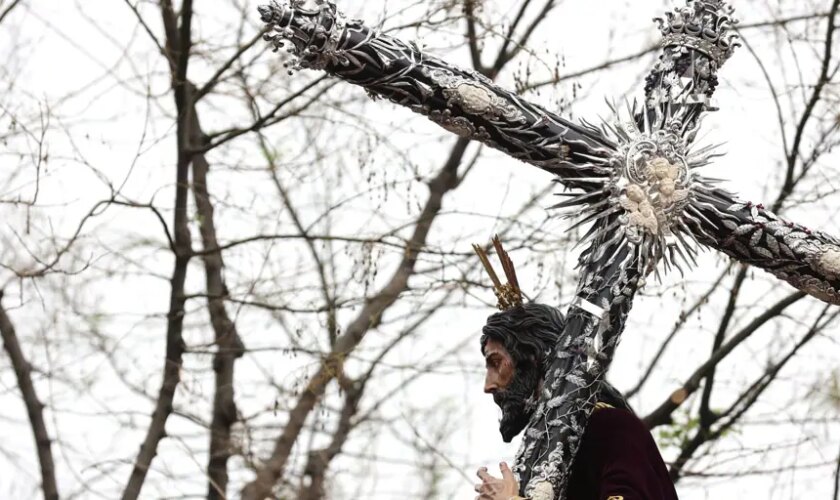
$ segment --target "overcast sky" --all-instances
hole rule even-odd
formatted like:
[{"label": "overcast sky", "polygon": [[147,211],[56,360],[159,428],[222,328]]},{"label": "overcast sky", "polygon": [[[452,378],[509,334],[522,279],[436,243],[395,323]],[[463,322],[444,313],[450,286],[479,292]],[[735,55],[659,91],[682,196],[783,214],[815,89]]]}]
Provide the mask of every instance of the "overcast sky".
[{"label": "overcast sky", "polygon": [[[51,159],[39,186],[39,198],[52,206],[40,211],[36,230],[69,235],[93,204],[107,195],[102,176],[136,199],[171,199],[174,133],[166,67],[124,2],[113,0],[35,0],[17,11],[0,29],[0,60],[7,61],[1,73],[15,75],[15,85],[0,101],[5,108],[0,127],[9,127],[11,114],[33,118],[39,106],[53,117],[47,141]],[[386,499],[421,490],[416,464],[420,462],[401,438],[415,431],[424,441],[437,439],[412,426],[418,408],[451,408],[452,421],[435,422],[450,431],[437,445],[453,466],[471,478],[477,466],[512,460],[518,443],[502,444],[497,431],[498,409],[481,391],[482,377],[477,341],[484,318],[493,311],[472,306],[441,313],[426,329],[422,339],[394,355],[393,362],[414,363],[464,342],[456,357],[461,363],[415,383],[384,410],[397,419],[371,442],[351,441],[346,459],[337,463],[339,487],[349,499],[358,486],[366,498]],[[706,171],[745,199],[761,202],[781,184],[780,134],[772,99],[756,62],[743,48],[724,68],[717,97],[720,109],[705,121],[703,143],[723,143],[727,156]],[[78,377],[102,377],[91,396],[80,399],[49,384],[38,385],[65,413],[50,422],[68,451],[57,455],[60,484],[67,491],[80,491],[78,498],[98,498],[82,486],[90,478],[132,456],[143,434],[120,430],[120,420],[97,415],[119,407],[142,423],[152,405],[107,376],[110,368],[95,356],[74,359],[72,353],[38,353],[55,356],[64,369],[78,362]],[[566,0],[532,39],[533,50],[563,57],[565,71],[574,72],[606,59],[634,53],[658,39],[652,19],[671,3],[660,0]],[[165,311],[168,291],[165,281],[138,278],[96,289],[84,288],[84,300],[95,302],[116,316],[108,321],[108,334],[132,347],[130,357],[149,378],[137,381],[152,391],[157,389],[163,332],[160,321],[148,323],[141,313]],[[609,377],[620,389],[628,389],[679,315],[682,306],[696,291],[670,275],[661,286],[653,285],[637,301]],[[756,468],[770,469],[791,464],[823,464],[836,458],[840,429],[833,423],[807,426],[810,435],[803,438],[798,425],[748,426],[726,441],[731,453],[719,459],[754,461]],[[465,186],[445,202],[448,210],[489,214],[507,212],[551,181],[544,173],[488,151]],[[832,490],[830,466],[812,467],[792,473],[725,478],[684,479],[678,490],[684,500],[739,498],[796,499],[827,498]],[[32,441],[6,357],[0,357],[0,497],[25,498],[37,487],[37,466]],[[807,394],[812,384],[836,366],[839,336],[817,340],[786,369],[774,392],[764,397],[753,413],[755,421],[778,415]],[[632,402],[642,415],[653,409],[691,373],[709,350],[713,333],[704,322],[694,320],[646,389]],[[452,144],[444,132],[406,111],[384,102],[362,108],[373,126],[393,132],[393,143],[416,157],[419,170],[431,171],[438,158],[422,148]],[[622,100],[641,96],[641,79],[652,60],[647,58],[581,80],[572,114],[596,119],[609,113],[603,98]],[[85,228],[96,261],[126,237],[160,239],[160,225],[147,214],[111,210]],[[786,333],[783,324],[766,328],[727,363],[719,390],[738,389],[764,366],[769,351]],[[751,46],[786,93],[794,62],[784,44],[752,32]],[[228,0],[205,0],[195,3],[202,20],[196,27],[197,38],[225,37],[235,14]],[[812,2],[738,1],[741,20],[752,23],[811,9]],[[228,172],[219,174],[225,198],[244,205],[267,195],[263,179]],[[37,289],[0,274],[11,298],[20,292],[19,329],[24,331],[27,317],[39,326],[50,309],[39,303]],[[837,196],[826,202],[795,208],[786,215],[839,235]],[[487,238],[495,228],[468,217],[451,217],[434,240],[458,240],[452,235]],[[402,0],[353,2],[338,2],[348,14],[375,21],[409,3]],[[707,254],[684,281],[694,285],[711,282],[727,263],[722,257]],[[158,459],[175,471],[201,470],[177,442],[166,447]],[[178,488],[153,475],[143,498],[203,492],[203,483]],[[468,62],[467,50],[448,48],[455,37],[418,41],[460,65]],[[473,498],[472,481],[452,470],[444,481],[453,498]],[[777,296],[790,290],[759,274],[750,285],[752,297]],[[22,235],[28,215],[18,208],[0,206],[0,220]],[[226,240],[250,231],[245,215],[227,213],[229,224],[221,230]],[[368,452],[394,459],[360,475],[352,461]],[[247,117],[244,110],[220,98],[207,115]],[[286,358],[271,367],[278,380],[289,380],[302,368]],[[28,172],[2,196],[32,196],[34,183]],[[117,491],[127,477],[126,467],[110,472],[100,491]],[[0,176],[25,167],[25,160],[0,152]],[[815,78],[813,54],[801,43],[798,63],[806,77]],[[24,262],[27,257],[7,234],[0,257]],[[840,186],[827,167],[812,187],[817,194]],[[277,395],[251,392],[245,386],[242,396],[257,407],[271,405]],[[207,387],[185,381],[181,403],[206,396]],[[268,337],[277,332],[263,318],[244,317],[242,321]],[[534,264],[520,269],[524,282],[548,282]],[[558,100],[554,90],[527,97],[551,108]],[[172,267],[166,256],[148,256],[163,276]],[[154,31],[162,28],[152,6],[141,5]],[[813,301],[791,309],[794,313],[811,314],[820,306]],[[257,27],[256,0],[240,1]],[[208,78],[208,69],[197,66],[189,73],[194,82]],[[503,12],[504,0],[486,2],[488,12]],[[784,417],[807,417],[811,402]],[[545,230],[562,231],[567,222],[554,219]],[[32,141],[14,143],[16,152],[33,147]],[[173,416],[174,428],[196,431]],[[741,458],[741,451],[758,449],[769,451]],[[165,98],[149,101],[146,89]],[[46,329],[26,335],[59,335]],[[512,85],[510,73],[501,76],[502,84]],[[748,322],[750,308],[737,321]],[[569,84],[555,91],[573,92]],[[707,318],[715,318],[713,302]],[[199,290],[201,278],[190,282]]]}]

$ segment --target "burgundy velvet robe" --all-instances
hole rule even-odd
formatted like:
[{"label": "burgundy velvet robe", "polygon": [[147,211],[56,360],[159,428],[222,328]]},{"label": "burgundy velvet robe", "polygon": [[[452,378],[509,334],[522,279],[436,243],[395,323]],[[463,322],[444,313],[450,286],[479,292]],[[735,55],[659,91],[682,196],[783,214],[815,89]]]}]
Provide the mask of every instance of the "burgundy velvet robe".
[{"label": "burgundy velvet robe", "polygon": [[650,433],[636,416],[627,411],[618,409],[602,409],[594,412],[587,427],[573,467],[567,496],[567,500],[677,500],[677,494],[656,444]]}]

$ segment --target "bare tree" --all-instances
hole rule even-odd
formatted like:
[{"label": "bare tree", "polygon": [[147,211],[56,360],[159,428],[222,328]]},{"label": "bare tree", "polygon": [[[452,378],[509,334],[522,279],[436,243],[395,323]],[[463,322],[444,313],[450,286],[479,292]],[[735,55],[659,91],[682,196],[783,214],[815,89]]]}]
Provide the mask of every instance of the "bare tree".
[{"label": "bare tree", "polygon": [[[5,399],[23,399],[36,441],[0,443],[0,460],[27,471],[4,453],[8,445],[38,458],[39,483],[46,497],[91,498],[305,498],[391,498],[449,498],[469,494],[472,469],[511,451],[495,444],[492,407],[478,405],[480,372],[476,333],[493,304],[469,245],[502,233],[534,300],[564,306],[573,296],[576,233],[544,207],[552,206],[550,178],[521,176],[522,167],[386,104],[369,105],[367,96],[313,73],[291,71],[288,57],[268,54],[253,3],[236,1],[112,2],[95,11],[79,0],[54,7],[14,0],[0,3],[0,31],[13,70],[2,70],[0,185],[0,287],[6,291],[0,325],[11,366],[0,364]],[[837,450],[807,441],[817,453],[787,454],[779,432],[801,447],[812,434],[837,435],[836,407],[812,404],[796,387],[824,387],[827,353],[836,346],[837,312],[729,262],[707,258],[682,280],[668,278],[644,291],[616,359],[612,382],[625,389],[658,438],[681,489],[720,489],[714,478],[735,477],[734,488],[754,474],[779,476],[812,471],[834,479],[818,486],[837,495]],[[404,0],[340,5],[392,32],[561,111],[601,110],[601,94],[633,94],[656,46],[632,15],[643,23],[662,8],[656,1],[592,14],[587,25],[568,14],[581,6],[555,0],[486,1]],[[706,125],[734,137],[731,157],[756,177],[757,164],[774,159],[750,193],[778,210],[829,224],[837,206],[836,165],[840,136],[836,0],[814,0],[793,6],[777,1],[740,6],[745,45],[719,95],[743,95],[769,109],[754,135],[729,129],[726,105]],[[42,78],[45,66],[54,66],[65,81]],[[739,173],[724,158],[720,177]],[[0,419],[24,419],[0,409]],[[780,465],[760,466],[772,456]]]}]

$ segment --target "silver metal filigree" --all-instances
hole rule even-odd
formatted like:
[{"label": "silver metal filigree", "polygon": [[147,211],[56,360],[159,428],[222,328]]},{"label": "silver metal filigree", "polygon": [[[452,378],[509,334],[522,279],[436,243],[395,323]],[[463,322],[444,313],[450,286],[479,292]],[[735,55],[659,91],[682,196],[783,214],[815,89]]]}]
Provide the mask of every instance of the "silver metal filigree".
[{"label": "silver metal filigree", "polygon": [[665,18],[655,18],[663,35],[661,47],[683,47],[700,52],[711,58],[719,68],[730,57],[738,46],[738,35],[732,32],[739,21],[733,17],[734,9],[724,1],[716,0],[689,0],[686,6],[667,13]]},{"label": "silver metal filigree", "polygon": [[314,0],[314,6],[307,9],[307,0],[284,0],[280,2],[273,0],[270,5],[258,7],[263,22],[267,24],[267,32],[263,38],[272,44],[275,52],[284,47],[286,42],[292,43],[287,52],[297,57],[294,68],[323,69],[330,65],[344,65],[350,63],[339,46],[347,24],[344,16],[338,11],[334,2],[321,0]]},{"label": "silver metal filigree", "polygon": [[486,130],[482,127],[477,127],[467,118],[463,116],[454,116],[449,109],[441,111],[435,110],[429,111],[423,110],[424,114],[427,114],[430,120],[437,124],[446,130],[464,138],[478,140],[484,142],[490,141],[490,137]]},{"label": "silver metal filigree", "polygon": [[[670,105],[659,108],[654,116],[634,106],[627,105],[627,121],[622,121],[622,115],[612,106],[613,121],[605,121],[597,130],[614,145],[610,154],[589,161],[612,171],[610,176],[599,180],[600,188],[557,205],[557,208],[574,209],[568,216],[578,219],[577,225],[606,219],[618,214],[618,223],[608,228],[612,240],[626,240],[626,244],[638,248],[638,270],[643,276],[654,270],[654,264],[662,259],[666,268],[673,266],[682,270],[681,262],[688,267],[695,263],[695,223],[698,213],[694,204],[702,202],[706,191],[713,188],[713,181],[700,175],[698,170],[707,165],[714,154],[714,147],[697,147],[694,142],[699,128],[699,123]],[[592,232],[582,243],[604,236]],[[604,265],[609,265],[615,261],[615,256],[608,255]],[[592,204],[593,194],[602,201]]]}]

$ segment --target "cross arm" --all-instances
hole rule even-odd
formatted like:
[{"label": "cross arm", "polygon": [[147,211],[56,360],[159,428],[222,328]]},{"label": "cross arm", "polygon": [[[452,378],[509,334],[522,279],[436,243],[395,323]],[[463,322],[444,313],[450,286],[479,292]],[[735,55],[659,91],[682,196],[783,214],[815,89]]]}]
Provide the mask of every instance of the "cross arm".
[{"label": "cross arm", "polygon": [[692,203],[691,212],[694,216],[694,234],[702,244],[724,253],[742,262],[769,272],[800,290],[828,303],[840,305],[840,240],[832,236],[783,219],[761,205],[738,200],[732,195],[720,189],[705,189],[698,192],[696,200]]},{"label": "cross arm", "polygon": [[459,68],[421,51],[416,45],[379,32],[356,20],[345,20],[333,2],[323,2],[315,9],[306,9],[296,0],[259,7],[263,21],[269,26],[266,38],[278,49],[289,43],[289,51],[299,58],[296,66],[322,70],[349,83],[363,87],[373,98],[381,97],[422,114],[447,130],[460,136],[480,141],[513,157],[552,173],[566,186],[591,190],[590,178],[601,178],[610,173],[604,167],[591,163],[588,158],[601,155],[608,144],[602,136],[531,103],[504,89],[482,74]]},{"label": "cross arm", "polygon": [[[603,129],[575,124],[517,96],[476,71],[459,68],[421,51],[418,47],[364,25],[361,21],[344,19],[332,1],[321,1],[316,8],[305,8],[301,0],[286,0],[259,8],[263,21],[269,25],[267,37],[278,49],[287,42],[300,67],[318,69],[363,88],[374,98],[382,97],[421,114],[459,136],[476,140],[555,175],[560,183],[584,192],[568,204],[594,206],[604,205],[612,193],[599,189],[616,171],[616,166],[598,160],[613,155],[627,139]],[[840,246],[837,239],[783,220],[758,205],[745,204],[712,184],[698,182],[686,213],[685,225],[676,232],[748,264],[762,268],[815,297],[840,305]],[[730,20],[719,1],[690,2],[692,9],[717,11],[711,25],[720,32],[717,45],[705,46],[682,33],[673,34],[679,25],[679,14],[669,14],[665,23],[668,44],[686,44],[693,49],[689,55],[670,45],[646,83],[646,103],[665,109],[670,105],[667,95],[674,95],[671,82],[679,82],[692,67],[693,83],[681,118],[685,123],[695,122],[717,85],[716,69],[735,47],[726,38]],[[718,59],[707,71],[696,62]],[[684,92],[675,102],[684,99]]]}]

